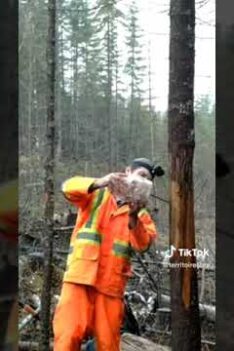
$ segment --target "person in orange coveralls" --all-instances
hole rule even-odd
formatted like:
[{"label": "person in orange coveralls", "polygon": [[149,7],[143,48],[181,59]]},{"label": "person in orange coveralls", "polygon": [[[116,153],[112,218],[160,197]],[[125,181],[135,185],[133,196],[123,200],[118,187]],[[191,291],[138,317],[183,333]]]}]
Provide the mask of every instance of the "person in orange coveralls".
[{"label": "person in orange coveralls", "polygon": [[[56,309],[53,322],[54,338],[54,351],[80,351],[81,343],[89,334],[95,336],[96,342],[97,351],[120,351],[120,330],[124,312],[123,296],[127,281],[131,274],[131,251],[146,252],[157,235],[157,231],[148,211],[144,208],[144,204],[134,203],[128,204],[114,197],[109,189],[117,180],[121,181],[122,173],[112,173],[102,178],[96,179],[76,176],[64,182],[62,186],[62,191],[66,199],[79,208],[77,219],[70,241],[70,246],[60,299]],[[155,175],[155,167],[148,159],[142,158],[134,160],[130,166],[126,168],[126,174],[133,173],[152,180]]]}]

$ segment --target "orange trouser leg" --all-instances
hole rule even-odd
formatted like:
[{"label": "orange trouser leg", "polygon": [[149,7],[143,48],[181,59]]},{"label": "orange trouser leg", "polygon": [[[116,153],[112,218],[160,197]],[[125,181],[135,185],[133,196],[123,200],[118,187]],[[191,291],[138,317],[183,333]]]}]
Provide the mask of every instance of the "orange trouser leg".
[{"label": "orange trouser leg", "polygon": [[124,310],[124,305],[122,300],[118,298],[111,297],[100,293],[97,293],[95,301],[94,331],[96,338],[97,347],[97,351],[120,351],[120,330],[123,318]]},{"label": "orange trouser leg", "polygon": [[80,351],[81,343],[84,338],[85,337],[90,326],[93,312],[92,310],[93,306],[90,301],[89,294],[89,290],[90,288],[84,285],[80,285],[71,283],[63,283],[63,285],[60,300],[56,308],[53,322],[54,338],[54,351]]}]

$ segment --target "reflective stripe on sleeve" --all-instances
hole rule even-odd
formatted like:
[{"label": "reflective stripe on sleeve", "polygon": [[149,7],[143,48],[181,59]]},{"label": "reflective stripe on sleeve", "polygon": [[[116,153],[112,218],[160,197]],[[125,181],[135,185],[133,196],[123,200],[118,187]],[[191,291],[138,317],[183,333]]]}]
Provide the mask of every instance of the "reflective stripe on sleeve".
[{"label": "reflective stripe on sleeve", "polygon": [[95,200],[94,201],[93,207],[91,211],[89,219],[85,226],[85,228],[91,228],[96,222],[98,214],[98,209],[100,205],[101,204],[104,197],[105,190],[103,189],[99,191]]},{"label": "reflective stripe on sleeve", "polygon": [[102,243],[101,242],[101,236],[98,232],[86,231],[82,231],[77,234],[77,240],[80,240],[88,242],[86,243],[91,242],[96,242],[98,244]]},{"label": "reflective stripe on sleeve", "polygon": [[112,253],[116,256],[125,258],[130,259],[131,255],[131,249],[129,243],[124,241],[119,240],[115,240],[114,243]]}]

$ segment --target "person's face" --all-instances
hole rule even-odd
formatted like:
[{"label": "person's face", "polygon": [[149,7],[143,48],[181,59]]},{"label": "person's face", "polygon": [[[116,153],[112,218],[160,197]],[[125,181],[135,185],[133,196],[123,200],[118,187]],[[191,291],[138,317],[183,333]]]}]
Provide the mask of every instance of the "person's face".
[{"label": "person's face", "polygon": [[132,171],[130,167],[129,166],[126,170],[126,173],[129,174],[134,174],[145,178],[152,181],[152,178],[150,173],[146,168],[142,167],[137,168],[133,170]]}]

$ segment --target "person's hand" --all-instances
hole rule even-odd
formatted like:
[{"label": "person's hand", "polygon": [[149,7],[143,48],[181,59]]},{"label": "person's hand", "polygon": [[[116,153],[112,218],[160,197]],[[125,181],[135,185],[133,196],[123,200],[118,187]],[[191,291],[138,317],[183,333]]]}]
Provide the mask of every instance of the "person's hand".
[{"label": "person's hand", "polygon": [[129,209],[130,207],[129,215],[134,217],[135,215],[136,217],[138,213],[141,209],[145,207],[145,203],[141,202],[137,201],[139,202],[133,202],[129,203]]},{"label": "person's hand", "polygon": [[126,182],[126,174],[124,173],[112,173],[109,178],[108,183],[108,187],[109,191],[117,196],[119,195],[119,196],[126,193],[128,189],[128,185]]},{"label": "person's hand", "polygon": [[129,229],[134,229],[136,227],[138,220],[138,212],[146,205],[141,202],[132,202],[128,204],[130,209],[129,214],[129,221],[128,225]]},{"label": "person's hand", "polygon": [[108,186],[109,180],[112,174],[112,173],[109,174],[103,177],[98,179],[95,181],[95,185],[96,187],[101,188]]},{"label": "person's hand", "polygon": [[95,188],[99,188],[108,187],[110,191],[114,191],[119,187],[121,183],[121,179],[122,179],[127,176],[123,173],[110,173],[103,177],[96,180],[94,186],[95,184]]}]

